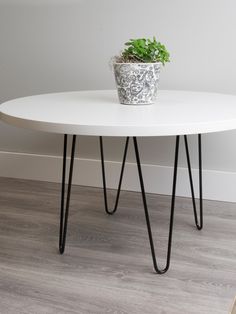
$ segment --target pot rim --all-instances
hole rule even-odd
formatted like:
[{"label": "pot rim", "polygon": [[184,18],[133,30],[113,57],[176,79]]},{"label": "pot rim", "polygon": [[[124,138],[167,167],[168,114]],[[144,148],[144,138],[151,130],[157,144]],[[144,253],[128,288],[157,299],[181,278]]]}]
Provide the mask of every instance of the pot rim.
[{"label": "pot rim", "polygon": [[123,64],[138,65],[147,65],[158,64],[162,65],[162,63],[160,62],[132,62],[134,63],[130,62],[113,62],[113,66],[115,64]]}]

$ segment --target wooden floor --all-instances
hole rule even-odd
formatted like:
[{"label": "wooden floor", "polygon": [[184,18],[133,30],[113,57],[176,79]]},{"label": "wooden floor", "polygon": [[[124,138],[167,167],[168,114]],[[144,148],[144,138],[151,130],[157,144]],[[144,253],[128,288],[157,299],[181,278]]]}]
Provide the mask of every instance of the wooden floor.
[{"label": "wooden floor", "polygon": [[[60,256],[57,249],[58,241],[59,196],[61,187],[57,184],[0,178],[0,313],[7,314],[29,313],[38,314],[82,313],[119,314],[123,313],[178,314],[219,314],[228,313],[236,293],[236,204],[228,203],[205,201],[205,221],[204,230],[198,231],[194,228],[191,203],[190,199],[177,198],[171,267],[168,273],[162,276],[154,275],[140,194],[131,192],[122,192],[119,211],[113,216],[108,216],[104,213],[103,198],[101,189],[73,186],[67,243],[65,254]],[[165,255],[170,197],[149,194],[148,200],[159,257],[162,264]]]}]

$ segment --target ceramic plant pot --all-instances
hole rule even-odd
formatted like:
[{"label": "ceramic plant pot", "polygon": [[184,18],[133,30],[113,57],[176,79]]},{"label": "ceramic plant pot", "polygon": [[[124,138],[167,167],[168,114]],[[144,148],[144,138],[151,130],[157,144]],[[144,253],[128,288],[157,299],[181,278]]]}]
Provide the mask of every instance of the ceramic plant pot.
[{"label": "ceramic plant pot", "polygon": [[118,94],[120,103],[128,105],[146,105],[154,103],[157,97],[158,86],[161,63],[114,63],[114,71]]}]

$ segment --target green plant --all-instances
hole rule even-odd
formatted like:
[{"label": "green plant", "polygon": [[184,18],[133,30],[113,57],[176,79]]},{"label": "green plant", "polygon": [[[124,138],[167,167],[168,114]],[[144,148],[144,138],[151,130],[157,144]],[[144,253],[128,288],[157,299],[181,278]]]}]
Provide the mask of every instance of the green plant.
[{"label": "green plant", "polygon": [[124,44],[128,47],[122,51],[121,55],[118,59],[118,62],[125,62],[131,63],[135,62],[148,63],[153,63],[160,62],[164,65],[165,63],[170,61],[169,58],[170,57],[169,53],[164,45],[159,42],[157,42],[155,37],[153,37],[153,40],[149,39],[142,38],[140,39],[131,39],[126,43]]}]

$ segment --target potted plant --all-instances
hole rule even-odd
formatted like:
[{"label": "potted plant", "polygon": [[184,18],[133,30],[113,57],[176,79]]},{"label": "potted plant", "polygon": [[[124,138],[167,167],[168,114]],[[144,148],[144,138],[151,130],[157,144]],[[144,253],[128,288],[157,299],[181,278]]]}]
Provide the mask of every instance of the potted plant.
[{"label": "potted plant", "polygon": [[156,101],[160,69],[162,65],[169,61],[169,53],[164,45],[157,41],[155,37],[152,40],[143,38],[139,39],[131,39],[124,45],[128,46],[121,52],[120,56],[116,56],[113,61],[114,72],[120,103],[132,105],[142,105],[151,104]]}]

